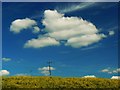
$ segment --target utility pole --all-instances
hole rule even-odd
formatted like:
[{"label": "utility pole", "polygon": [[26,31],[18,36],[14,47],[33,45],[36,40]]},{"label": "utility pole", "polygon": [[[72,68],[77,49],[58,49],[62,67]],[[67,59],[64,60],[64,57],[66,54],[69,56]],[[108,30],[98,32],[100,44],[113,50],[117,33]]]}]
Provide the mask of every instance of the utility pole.
[{"label": "utility pole", "polygon": [[51,75],[51,65],[52,61],[48,61],[48,65],[49,69],[48,67],[50,77]]}]

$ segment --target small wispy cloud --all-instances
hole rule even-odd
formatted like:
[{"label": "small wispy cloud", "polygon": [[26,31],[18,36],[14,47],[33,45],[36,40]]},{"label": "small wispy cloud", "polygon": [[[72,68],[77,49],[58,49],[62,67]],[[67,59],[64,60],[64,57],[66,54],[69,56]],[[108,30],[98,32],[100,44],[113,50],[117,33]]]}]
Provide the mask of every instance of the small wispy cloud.
[{"label": "small wispy cloud", "polygon": [[39,71],[42,71],[40,72],[46,76],[48,76],[50,74],[49,69],[52,71],[52,70],[56,70],[55,69],[54,67],[41,67],[43,68],[38,68]]},{"label": "small wispy cloud", "polygon": [[115,69],[111,69],[109,66],[108,68],[102,69],[101,72],[111,74],[120,73],[120,68]]},{"label": "small wispy cloud", "polygon": [[[73,0],[75,1],[71,0],[24,0],[24,2],[29,2],[27,1],[32,2],[119,2],[119,0]],[[0,1],[7,2],[21,2],[21,0],[16,0],[18,1],[14,0],[2,0]],[[24,4],[23,3],[23,5],[24,5]],[[19,6],[20,8],[20,5]]]},{"label": "small wispy cloud", "polygon": [[115,32],[113,31],[109,31],[109,35],[111,36],[115,34]]},{"label": "small wispy cloud", "polygon": [[97,48],[101,46],[101,44],[97,44],[97,45],[92,46],[80,49],[83,50],[89,50]]},{"label": "small wispy cloud", "polygon": [[113,36],[115,33],[116,31],[117,33],[118,27],[119,26],[113,26],[109,28],[108,29],[108,34],[109,36]]},{"label": "small wispy cloud", "polygon": [[119,2],[119,0],[77,0],[80,2]]},{"label": "small wispy cloud", "polygon": [[94,75],[87,75],[85,76],[81,77],[83,78],[96,78],[96,76]]},{"label": "small wispy cloud", "polygon": [[111,27],[107,30],[114,31],[118,30],[118,26],[113,26],[115,27]]},{"label": "small wispy cloud", "polygon": [[16,76],[31,76],[29,74],[25,73],[20,73],[18,74],[14,75]]},{"label": "small wispy cloud", "polygon": [[2,57],[2,61],[6,61],[4,62],[10,61],[13,59],[4,57],[3,59]]},{"label": "small wispy cloud", "polygon": [[74,11],[81,10],[92,7],[93,6],[97,3],[93,2],[89,2],[87,3],[81,3],[76,5],[76,4],[65,6],[64,8],[62,7],[63,8],[58,7],[56,8],[59,12],[64,13],[73,12]]}]

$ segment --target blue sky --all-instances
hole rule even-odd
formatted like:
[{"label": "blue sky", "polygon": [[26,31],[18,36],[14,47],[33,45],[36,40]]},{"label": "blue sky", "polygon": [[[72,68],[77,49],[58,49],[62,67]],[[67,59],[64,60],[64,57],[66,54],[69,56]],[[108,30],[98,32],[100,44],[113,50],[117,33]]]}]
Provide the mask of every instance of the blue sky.
[{"label": "blue sky", "polygon": [[[10,75],[38,75],[42,76],[43,75],[47,75],[48,72],[46,70],[47,66],[47,61],[51,60],[53,62],[51,67],[53,76],[62,76],[69,77],[71,76],[76,77],[80,77],[88,75],[94,75],[97,77],[105,77],[109,78],[112,76],[118,75],[119,70],[118,69],[118,45],[117,47],[118,39],[118,8],[117,3],[56,3],[48,3],[40,2],[38,3],[3,3],[3,10],[2,15],[3,13],[2,19],[3,17],[2,24],[3,24],[2,31],[3,38],[2,42],[3,48],[3,64],[2,62],[3,69],[8,71]],[[76,32],[81,29],[84,33],[80,31],[77,33],[81,33],[78,35]],[[59,32],[61,29],[66,33]],[[88,24],[92,24],[91,26]],[[89,30],[85,32],[85,30]],[[88,38],[85,37],[88,36]]]}]

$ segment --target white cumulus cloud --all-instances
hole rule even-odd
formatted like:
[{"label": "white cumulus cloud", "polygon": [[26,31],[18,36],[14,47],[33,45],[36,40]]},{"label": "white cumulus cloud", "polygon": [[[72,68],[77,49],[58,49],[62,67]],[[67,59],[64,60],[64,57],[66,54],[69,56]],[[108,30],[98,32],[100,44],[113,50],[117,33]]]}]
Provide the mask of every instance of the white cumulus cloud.
[{"label": "white cumulus cloud", "polygon": [[120,76],[112,76],[111,79],[119,79],[120,81]]},{"label": "white cumulus cloud", "polygon": [[109,72],[109,69],[107,68],[102,70],[100,71],[102,72]]},{"label": "white cumulus cloud", "polygon": [[96,78],[96,76],[94,75],[87,75],[85,76],[81,77],[83,78]]},{"label": "white cumulus cloud", "polygon": [[48,37],[40,37],[37,39],[32,39],[27,41],[24,46],[26,48],[32,47],[33,48],[39,48],[49,46],[60,45],[60,43],[56,40],[54,38]]},{"label": "white cumulus cloud", "polygon": [[37,27],[37,22],[34,20],[27,18],[24,19],[17,19],[12,22],[10,27],[10,31],[17,34],[24,30],[29,29],[33,29],[35,33],[37,31],[38,33],[39,29],[38,28],[40,27]]},{"label": "white cumulus cloud", "polygon": [[47,33],[46,35],[50,37],[55,38],[57,40],[67,40],[66,44],[64,45],[68,46],[77,47],[77,48],[90,45],[97,42],[106,37],[107,36],[101,33],[100,35],[99,31],[93,23],[87,21],[82,19],[83,18],[73,17],[65,17],[64,14],[59,13],[55,10],[45,10],[44,14],[44,18],[42,22],[45,27],[44,31],[45,29]]},{"label": "white cumulus cloud", "polygon": [[6,70],[0,70],[0,76],[5,76],[10,74],[10,72]]},{"label": "white cumulus cloud", "polygon": [[[45,32],[45,33],[38,36],[38,38],[33,38],[27,41],[24,45],[25,48],[40,48],[50,46],[57,46],[61,44],[62,41],[65,46],[70,46],[75,48],[86,47],[90,45],[98,42],[103,39],[107,37],[105,34],[101,33],[100,32],[94,24],[81,18],[77,17],[68,17],[63,14],[60,13],[56,10],[45,10],[44,13],[44,18],[42,20],[42,24],[44,27],[41,31]],[[12,22],[11,27],[10,25],[10,30],[15,33],[19,33],[23,30],[30,28],[34,29],[33,30],[33,33],[37,33],[41,30],[40,29],[37,25],[37,22],[34,20],[28,19],[30,18],[26,18],[24,19],[18,19]]]},{"label": "white cumulus cloud", "polygon": [[80,36],[76,37],[75,37],[68,39],[67,43],[64,45],[75,47],[76,48],[84,46],[87,46],[93,43],[97,42],[103,38],[103,36],[101,35],[94,34],[92,35],[85,35],[78,37]]},{"label": "white cumulus cloud", "polygon": [[[43,68],[39,68],[39,70],[49,70],[49,67],[41,67]],[[51,67],[50,66],[50,70],[55,70],[55,68]]]},{"label": "white cumulus cloud", "polygon": [[55,68],[53,67],[48,68],[50,67],[41,67],[43,68],[38,68],[39,71],[41,71],[41,73],[47,76],[50,74],[49,72],[49,68],[51,70],[55,70]]}]

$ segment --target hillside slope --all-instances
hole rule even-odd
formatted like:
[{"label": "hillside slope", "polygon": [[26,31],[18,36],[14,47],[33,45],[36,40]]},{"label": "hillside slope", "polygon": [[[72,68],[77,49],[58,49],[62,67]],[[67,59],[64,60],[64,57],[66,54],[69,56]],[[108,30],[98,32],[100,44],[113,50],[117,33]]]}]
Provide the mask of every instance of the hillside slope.
[{"label": "hillside slope", "polygon": [[120,82],[120,80],[105,79],[101,78],[70,78],[54,77],[50,77],[34,76],[14,76],[10,77],[3,77],[2,80],[2,87],[5,88],[119,88],[120,90],[120,85],[117,83]]}]

